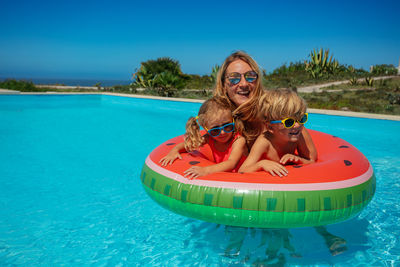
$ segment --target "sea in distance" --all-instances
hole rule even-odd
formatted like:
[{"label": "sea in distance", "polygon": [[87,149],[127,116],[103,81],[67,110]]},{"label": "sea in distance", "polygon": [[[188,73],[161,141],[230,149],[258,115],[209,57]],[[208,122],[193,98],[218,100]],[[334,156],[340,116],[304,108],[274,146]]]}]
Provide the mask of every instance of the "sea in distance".
[{"label": "sea in distance", "polygon": [[0,81],[11,79],[23,81],[28,81],[32,82],[36,85],[54,85],[77,86],[94,86],[100,82],[100,86],[106,86],[106,87],[118,85],[128,85],[133,82],[130,80],[124,80],[90,79],[76,79],[54,78],[6,78],[0,77]]}]

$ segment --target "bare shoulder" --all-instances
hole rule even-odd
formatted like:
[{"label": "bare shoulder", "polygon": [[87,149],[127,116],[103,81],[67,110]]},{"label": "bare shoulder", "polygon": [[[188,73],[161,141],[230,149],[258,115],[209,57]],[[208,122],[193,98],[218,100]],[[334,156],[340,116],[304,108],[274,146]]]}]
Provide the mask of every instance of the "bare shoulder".
[{"label": "bare shoulder", "polygon": [[263,135],[265,134],[260,134],[262,135],[258,136],[253,146],[263,147],[267,147],[271,145],[271,142]]},{"label": "bare shoulder", "polygon": [[237,136],[233,142],[232,146],[245,146],[246,144],[246,139],[242,136]]}]

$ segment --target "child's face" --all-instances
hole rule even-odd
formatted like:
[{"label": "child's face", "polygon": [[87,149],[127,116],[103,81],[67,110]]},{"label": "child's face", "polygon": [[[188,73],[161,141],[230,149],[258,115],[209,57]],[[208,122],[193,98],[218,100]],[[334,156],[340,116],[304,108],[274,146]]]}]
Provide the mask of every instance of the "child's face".
[{"label": "child's face", "polygon": [[279,140],[279,142],[294,142],[292,143],[298,142],[304,125],[299,123],[296,121],[293,127],[289,128],[285,128],[283,124],[282,123],[270,124],[272,123],[267,123],[267,127],[269,131],[273,134],[274,139]]},{"label": "child's face", "polygon": [[[210,130],[217,127],[221,127],[227,124],[232,123],[233,120],[230,111],[226,110],[226,111],[216,113],[214,116],[207,121],[206,126],[207,129]],[[218,136],[214,136],[216,137],[210,135],[213,139],[217,141],[217,142],[224,143],[229,141],[233,135],[233,131],[227,133],[222,129],[221,128],[221,132]]]}]

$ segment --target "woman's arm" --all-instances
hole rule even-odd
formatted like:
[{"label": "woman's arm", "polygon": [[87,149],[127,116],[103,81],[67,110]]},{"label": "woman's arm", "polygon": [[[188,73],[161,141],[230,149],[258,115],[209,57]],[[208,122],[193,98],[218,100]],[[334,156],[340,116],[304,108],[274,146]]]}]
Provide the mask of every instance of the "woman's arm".
[{"label": "woman's arm", "polygon": [[270,142],[262,136],[259,136],[255,142],[251,150],[249,155],[245,161],[240,168],[238,172],[253,172],[261,170],[265,170],[275,177],[277,175],[281,177],[287,175],[287,171],[285,167],[278,163],[274,161],[268,160],[260,160],[263,154],[264,153],[268,152],[270,146]]},{"label": "woman's arm", "polygon": [[212,165],[205,167],[194,166],[185,171],[185,177],[188,177],[190,179],[196,178],[200,176],[204,176],[212,173],[219,172],[230,171],[234,169],[240,160],[245,151],[246,147],[246,141],[244,137],[238,137],[232,145],[232,149],[228,159],[225,161]]}]

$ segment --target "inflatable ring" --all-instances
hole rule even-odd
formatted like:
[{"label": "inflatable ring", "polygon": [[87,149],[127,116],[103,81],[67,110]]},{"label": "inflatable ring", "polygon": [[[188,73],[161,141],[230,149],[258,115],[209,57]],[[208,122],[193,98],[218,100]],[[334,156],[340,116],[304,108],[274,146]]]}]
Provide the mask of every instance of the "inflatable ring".
[{"label": "inflatable ring", "polygon": [[318,151],[318,161],[312,164],[304,165],[292,165],[286,166],[289,172],[285,178],[275,177],[263,171],[245,174],[224,172],[216,173],[192,180],[185,178],[182,173],[192,166],[205,166],[213,164],[210,150],[208,146],[204,146],[198,151],[182,154],[182,160],[177,160],[171,165],[162,168],[158,161],[169,152],[173,145],[183,141],[183,136],[178,136],[162,144],[149,154],[145,162],[141,175],[141,181],[144,188],[151,198],[162,206],[181,215],[219,224],[247,227],[268,228],[285,228],[318,226],[340,222],[356,216],[371,200],[375,192],[375,178],[371,164],[363,154],[353,146],[340,138],[320,132],[309,130]]}]

